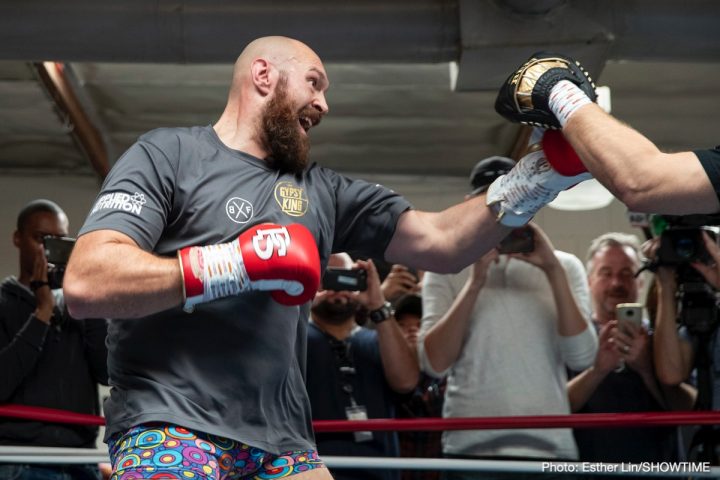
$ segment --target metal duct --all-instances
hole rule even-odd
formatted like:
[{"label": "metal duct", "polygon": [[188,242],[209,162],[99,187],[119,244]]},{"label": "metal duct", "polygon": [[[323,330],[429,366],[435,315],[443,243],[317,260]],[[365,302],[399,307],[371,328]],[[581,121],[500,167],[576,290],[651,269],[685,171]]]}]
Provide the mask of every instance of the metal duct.
[{"label": "metal duct", "polygon": [[315,48],[325,61],[350,62],[375,61],[438,63],[457,58],[459,45],[457,2],[452,0],[378,0],[348,1],[326,0],[301,1],[291,0],[274,1],[200,0],[114,0],[110,1],[86,0],[34,0],[22,2],[1,2],[0,7],[0,59],[74,61],[207,63],[226,63],[235,60],[241,49],[252,39],[266,35],[286,35],[302,40]]}]

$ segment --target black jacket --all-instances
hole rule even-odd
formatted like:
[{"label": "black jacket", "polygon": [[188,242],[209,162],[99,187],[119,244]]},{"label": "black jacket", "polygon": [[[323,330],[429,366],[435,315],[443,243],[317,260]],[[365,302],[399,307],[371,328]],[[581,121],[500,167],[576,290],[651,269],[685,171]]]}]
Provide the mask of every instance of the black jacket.
[{"label": "black jacket", "polygon": [[[8,277],[0,285],[0,402],[60,409],[89,414],[99,414],[97,383],[108,384],[106,343],[107,323],[104,319],[77,320],[70,317],[65,309],[61,291],[54,291],[57,303],[50,326],[31,316],[37,306],[35,296],[13,277]],[[56,446],[94,448],[98,427],[64,424],[53,424],[31,421],[0,418],[0,445]]]}]

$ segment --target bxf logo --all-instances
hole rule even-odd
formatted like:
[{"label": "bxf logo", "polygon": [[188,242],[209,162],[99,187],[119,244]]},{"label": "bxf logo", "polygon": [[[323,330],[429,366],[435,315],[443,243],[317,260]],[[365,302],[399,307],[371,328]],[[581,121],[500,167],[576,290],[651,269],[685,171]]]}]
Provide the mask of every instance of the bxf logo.
[{"label": "bxf logo", "polygon": [[283,257],[287,255],[287,250],[290,244],[291,240],[289,233],[285,227],[279,227],[268,229],[259,229],[252,239],[253,247],[258,257],[263,260],[269,260],[273,255],[276,250],[279,257]]},{"label": "bxf logo", "polygon": [[226,212],[229,218],[234,222],[240,224],[246,224],[253,216],[253,205],[248,201],[238,197],[233,197],[228,200],[226,204]]}]

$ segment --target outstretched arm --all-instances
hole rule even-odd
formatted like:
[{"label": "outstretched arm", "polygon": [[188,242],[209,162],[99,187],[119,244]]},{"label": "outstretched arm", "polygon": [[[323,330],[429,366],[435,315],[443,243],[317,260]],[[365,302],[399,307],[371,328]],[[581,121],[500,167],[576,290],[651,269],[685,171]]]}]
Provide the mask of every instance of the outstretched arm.
[{"label": "outstretched arm", "polygon": [[441,212],[434,213],[411,210],[404,213],[399,218],[395,233],[385,253],[386,260],[393,263],[399,263],[439,273],[456,273],[475,261],[498,244],[510,232],[510,228],[497,222],[495,216],[485,204],[485,196],[481,195],[451,207]]},{"label": "outstretched arm", "polygon": [[[576,60],[558,53],[537,52],[509,76],[499,91],[495,106],[499,113],[511,121],[554,128],[560,128],[581,159],[585,168],[632,210],[668,214],[712,213],[720,211],[720,203],[708,177],[696,154],[689,152],[664,154],[647,138],[607,114],[594,102],[597,97],[592,79]],[[559,171],[576,162],[574,157],[549,162]]]},{"label": "outstretched arm", "polygon": [[632,210],[671,214],[714,213],[720,211],[720,203],[709,179],[696,155],[692,152],[668,154],[662,152],[646,137],[606,113],[597,104],[588,104],[577,110],[568,121],[563,132],[593,176]]}]

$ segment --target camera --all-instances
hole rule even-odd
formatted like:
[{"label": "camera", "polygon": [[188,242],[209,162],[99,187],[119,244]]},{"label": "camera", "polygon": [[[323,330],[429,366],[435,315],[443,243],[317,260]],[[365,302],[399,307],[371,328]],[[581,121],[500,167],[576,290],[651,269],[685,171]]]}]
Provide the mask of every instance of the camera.
[{"label": "camera", "polygon": [[720,228],[714,225],[720,225],[720,215],[689,215],[685,216],[655,215],[651,221],[654,230],[660,231],[660,243],[657,253],[657,260],[659,265],[675,266],[687,264],[694,262],[711,263],[712,259],[707,251],[703,238],[703,232],[707,232],[716,243],[720,237]]},{"label": "camera", "polygon": [[693,335],[705,335],[713,332],[720,321],[715,289],[708,285],[702,275],[691,266],[692,262],[712,263],[713,260],[706,248],[703,236],[704,231],[717,243],[720,238],[720,228],[714,225],[720,224],[720,215],[704,215],[670,216],[665,215],[652,217],[651,224],[661,230],[660,242],[655,263],[659,266],[671,266],[676,270],[678,285],[677,297],[678,305],[678,319]]},{"label": "camera", "polygon": [[718,227],[701,226],[703,227],[688,227],[670,228],[662,232],[660,239],[660,244],[658,250],[658,259],[661,265],[679,265],[694,262],[711,263],[712,259],[705,246],[703,236],[703,232],[707,232],[717,243],[718,235]]},{"label": "camera", "polygon": [[76,239],[67,237],[60,237],[49,235],[43,237],[44,252],[48,262],[48,282],[51,289],[61,288],[63,281],[65,270],[72,250],[75,244]]},{"label": "camera", "polygon": [[535,250],[534,231],[531,227],[523,227],[514,229],[499,243],[498,252],[502,254],[517,253],[529,253]]},{"label": "camera", "polygon": [[322,287],[324,290],[345,291],[365,291],[367,288],[367,272],[363,269],[349,269],[328,267],[325,272],[322,279]]}]

